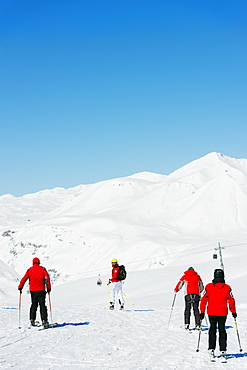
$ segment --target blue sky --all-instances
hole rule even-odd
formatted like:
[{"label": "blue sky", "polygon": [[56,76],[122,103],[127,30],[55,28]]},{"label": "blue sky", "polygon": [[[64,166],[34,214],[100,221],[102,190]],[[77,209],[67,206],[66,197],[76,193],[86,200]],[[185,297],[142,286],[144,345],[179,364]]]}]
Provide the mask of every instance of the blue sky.
[{"label": "blue sky", "polygon": [[167,174],[196,159],[214,151],[236,158],[247,158],[247,2],[236,0],[231,1],[165,0],[108,0],[48,0],[0,0],[0,141],[0,195],[10,193],[17,196],[59,186],[66,188],[146,171]]}]

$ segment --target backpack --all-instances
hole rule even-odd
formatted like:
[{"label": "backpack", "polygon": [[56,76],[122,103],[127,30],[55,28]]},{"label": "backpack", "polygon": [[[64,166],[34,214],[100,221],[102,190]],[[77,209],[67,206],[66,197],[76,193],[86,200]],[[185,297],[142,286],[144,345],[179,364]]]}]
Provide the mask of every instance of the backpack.
[{"label": "backpack", "polygon": [[124,265],[120,265],[119,268],[118,276],[117,279],[120,280],[125,280],[127,275],[127,273],[125,269],[125,266]]}]

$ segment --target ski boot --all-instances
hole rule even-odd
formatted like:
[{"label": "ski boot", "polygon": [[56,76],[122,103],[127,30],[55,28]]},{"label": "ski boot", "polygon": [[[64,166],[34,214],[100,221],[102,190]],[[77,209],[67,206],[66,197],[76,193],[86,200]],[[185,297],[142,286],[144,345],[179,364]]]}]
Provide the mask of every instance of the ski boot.
[{"label": "ski boot", "polygon": [[215,362],[216,360],[214,349],[211,349],[207,352],[209,353],[209,357],[211,362]]},{"label": "ski boot", "polygon": [[47,321],[42,321],[43,328],[45,329],[49,328],[49,322]]},{"label": "ski boot", "polygon": [[221,363],[226,363],[227,362],[226,355],[226,351],[221,351],[220,355]]},{"label": "ski boot", "polygon": [[112,302],[110,302],[109,310],[110,308],[110,310],[114,310],[114,303]]},{"label": "ski boot", "polygon": [[30,325],[33,326],[37,325],[36,324],[34,319],[31,319],[30,321]]}]

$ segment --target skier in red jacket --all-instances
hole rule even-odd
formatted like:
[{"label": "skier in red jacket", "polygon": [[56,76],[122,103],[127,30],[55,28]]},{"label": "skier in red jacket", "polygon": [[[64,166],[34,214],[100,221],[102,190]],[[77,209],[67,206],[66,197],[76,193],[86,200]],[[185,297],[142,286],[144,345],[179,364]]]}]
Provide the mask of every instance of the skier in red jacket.
[{"label": "skier in red jacket", "polygon": [[237,316],[235,304],[235,300],[232,293],[231,288],[228,284],[225,283],[224,275],[224,271],[221,269],[216,269],[214,272],[214,278],[212,283],[207,284],[205,288],[205,292],[201,300],[200,307],[201,314],[199,315],[202,321],[205,315],[206,305],[210,324],[208,350],[209,348],[210,357],[213,358],[216,345],[216,332],[217,326],[219,331],[219,345],[221,353],[221,357],[225,358],[227,345],[227,334],[225,329],[225,325],[227,317],[228,311],[228,305],[233,317],[236,318]]},{"label": "skier in red jacket", "polygon": [[123,310],[124,308],[124,300],[122,291],[122,287],[123,281],[118,278],[119,272],[119,268],[118,261],[117,259],[113,259],[111,260],[112,268],[112,277],[109,281],[107,285],[111,284],[111,288],[110,307],[108,307],[112,310],[114,310],[115,302],[115,296],[117,295],[119,299],[120,309]]},{"label": "skier in red jacket", "polygon": [[199,308],[200,294],[203,290],[203,283],[200,276],[198,274],[191,266],[184,274],[179,281],[176,286],[174,290],[177,293],[184,285],[185,289],[185,308],[184,315],[185,329],[189,330],[191,311],[192,306],[195,318],[195,326],[199,331],[200,325],[200,317]]},{"label": "skier in red jacket", "polygon": [[39,304],[40,307],[40,314],[43,326],[48,328],[49,324],[47,318],[47,308],[45,304],[46,292],[47,287],[47,293],[50,294],[51,288],[50,278],[48,273],[46,269],[40,265],[40,261],[36,256],[33,260],[33,266],[29,268],[24,276],[21,280],[18,288],[21,294],[25,283],[29,278],[30,292],[31,296],[30,319],[31,325],[35,325],[36,313]]}]

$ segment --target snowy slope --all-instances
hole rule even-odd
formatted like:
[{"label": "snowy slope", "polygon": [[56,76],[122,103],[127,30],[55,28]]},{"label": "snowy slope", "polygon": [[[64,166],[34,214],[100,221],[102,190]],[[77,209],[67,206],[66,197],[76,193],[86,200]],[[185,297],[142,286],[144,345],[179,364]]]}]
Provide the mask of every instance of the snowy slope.
[{"label": "snowy slope", "polygon": [[242,182],[246,187],[247,167],[247,159],[239,159],[231,158],[219,153],[213,152],[186,165],[170,174],[169,179],[176,181],[181,181],[190,183],[199,188],[209,181],[222,176],[227,176],[231,177],[237,181]]},{"label": "snowy slope", "polygon": [[21,197],[16,197],[10,194],[7,194],[0,197],[0,230],[6,230],[6,228],[15,228],[18,226],[22,226],[41,218],[46,214],[50,212],[58,207],[63,203],[72,197],[78,194],[84,186],[82,185],[77,187],[69,189],[57,188],[49,190],[44,190],[36,193],[30,194],[25,195]]},{"label": "snowy slope", "polygon": [[0,299],[3,300],[7,298],[12,296],[16,296],[16,285],[17,285],[20,278],[20,276],[10,267],[0,260]]},{"label": "snowy slope", "polygon": [[[106,283],[110,274],[110,262],[108,266],[108,274],[102,276],[103,286],[96,286],[97,276],[54,286],[51,295],[52,313],[49,309],[49,319],[60,323],[57,327],[43,331],[38,331],[39,328],[28,329],[28,317],[30,302],[30,296],[23,291],[21,315],[21,329],[18,329],[18,292],[15,298],[1,299],[0,312],[2,327],[0,338],[0,367],[4,369],[12,368],[26,370],[33,368],[42,370],[63,369],[151,369],[208,369],[212,366],[218,370],[224,366],[219,363],[213,364],[209,363],[207,351],[208,327],[205,320],[199,346],[199,352],[197,352],[199,333],[195,331],[186,332],[181,327],[183,323],[183,292],[177,293],[173,312],[171,306],[174,296],[173,288],[189,264],[182,265],[187,258],[200,274],[205,283],[211,281],[213,269],[219,266],[219,261],[198,250],[197,255],[190,251],[184,253],[184,258],[176,259],[166,268],[134,272],[130,272],[124,286],[126,297],[126,311],[108,311]],[[228,344],[228,363],[223,365],[228,369],[247,369],[247,317],[246,310],[247,306],[245,288],[247,282],[246,275],[239,278],[237,268],[242,268],[246,262],[246,246],[230,248],[232,256],[224,258],[226,272],[227,282],[231,284],[236,298],[240,339],[240,347],[233,319],[229,314],[227,322]],[[169,316],[172,312],[171,319],[168,327]],[[228,248],[225,248],[224,255],[228,253]],[[194,321],[192,317],[191,323],[193,328]],[[234,258],[234,265],[230,264]]]}]

